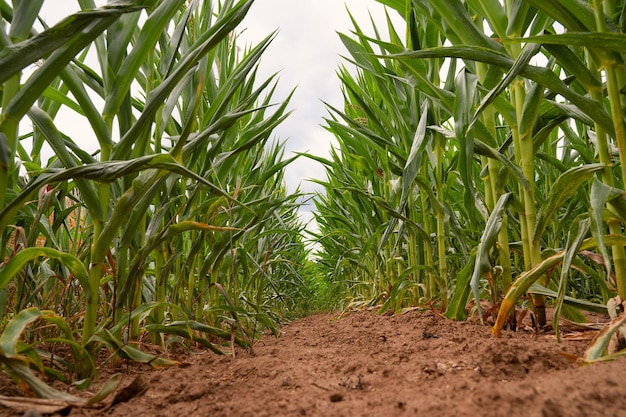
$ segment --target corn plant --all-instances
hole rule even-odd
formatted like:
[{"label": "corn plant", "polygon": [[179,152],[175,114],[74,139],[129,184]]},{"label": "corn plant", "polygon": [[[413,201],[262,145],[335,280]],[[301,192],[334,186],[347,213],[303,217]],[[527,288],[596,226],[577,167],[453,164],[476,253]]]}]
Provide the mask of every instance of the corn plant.
[{"label": "corn plant", "polygon": [[[264,326],[273,330],[282,319],[306,312],[313,304],[311,270],[297,214],[301,193],[288,193],[284,184],[284,168],[296,158],[285,159],[282,144],[270,141],[271,131],[287,117],[288,98],[278,105],[271,102],[277,79],[257,80],[255,68],[274,35],[251,47],[239,48],[236,29],[254,2],[250,1],[118,1],[97,9],[91,0],[78,1],[82,10],[38,34],[32,28],[43,2],[18,2],[14,8],[2,3],[3,52],[0,61],[3,87],[0,129],[1,232],[0,303],[1,320],[0,355],[3,368],[45,397],[54,395],[22,372],[24,360],[59,378],[71,372],[93,378],[95,355],[105,346],[119,358],[148,362],[155,366],[172,365],[176,362],[142,352],[141,345],[149,341],[166,349],[180,343],[201,345],[222,354],[225,345],[249,347]],[[81,150],[81,139],[65,136],[60,110],[68,110],[85,125],[100,147],[94,155]],[[73,349],[77,363],[66,362],[64,369],[36,358],[31,347],[52,350],[60,339]],[[51,321],[63,335],[47,327],[32,327],[41,319]],[[23,70],[39,61],[29,78],[22,77]],[[54,153],[47,162],[42,162],[45,145]],[[20,122],[27,116],[33,129]]]},{"label": "corn plant", "polygon": [[[349,298],[364,296],[375,304],[383,300],[380,310],[435,305],[452,319],[465,319],[471,293],[479,316],[500,310],[493,333],[498,333],[506,323],[515,327],[514,304],[521,299],[535,312],[538,324],[545,324],[545,296],[556,301],[555,329],[560,312],[576,320],[584,319],[571,306],[605,312],[607,301],[617,293],[623,298],[622,190],[623,70],[622,2],[560,2],[379,0],[405,20],[404,36],[400,36],[388,18],[388,39],[373,25],[373,35],[366,35],[355,21],[352,37],[341,35],[357,75],[343,69],[339,73],[344,91],[345,109],[329,108],[334,116],[327,124],[340,146],[327,165],[326,197],[318,196],[322,266],[329,282],[342,283],[349,277],[358,277]],[[358,247],[362,258],[395,267],[389,288],[379,285],[371,292],[372,273],[365,275],[338,257],[350,253],[336,235],[350,224],[351,241],[369,243]],[[378,210],[386,214],[364,223],[359,220]],[[383,173],[379,189],[370,186],[377,172]],[[484,313],[480,305],[487,299],[494,308]],[[586,292],[585,301],[575,297]],[[411,288],[421,296],[411,297]]]}]

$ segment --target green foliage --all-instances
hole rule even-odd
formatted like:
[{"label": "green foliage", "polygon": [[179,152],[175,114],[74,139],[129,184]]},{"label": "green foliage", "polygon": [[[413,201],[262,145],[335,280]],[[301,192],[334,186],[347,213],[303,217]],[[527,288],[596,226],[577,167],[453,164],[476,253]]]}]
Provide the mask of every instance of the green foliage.
[{"label": "green foliage", "polygon": [[[626,77],[622,40],[624,2],[566,2],[428,1],[379,1],[404,20],[403,29],[393,25],[388,17],[387,37],[373,24],[370,36],[353,20],[353,36],[340,35],[355,71],[339,68],[345,105],[340,109],[329,106],[328,128],[338,142],[329,159],[320,160],[328,170],[323,192],[316,197],[320,271],[331,289],[337,288],[339,306],[349,302],[381,306],[379,312],[434,305],[452,319],[465,320],[471,286],[477,311],[484,302],[501,306],[493,332],[498,335],[506,323],[514,327],[513,306],[530,291],[539,322],[545,325],[545,298],[554,299],[557,319],[564,304],[594,311],[607,311],[603,305],[614,295],[626,296],[626,266],[623,241],[624,154],[626,134],[622,107]],[[559,275],[556,284],[550,280],[553,270]]]},{"label": "green foliage", "polygon": [[[174,341],[227,352],[233,342],[247,349],[265,327],[275,331],[280,322],[317,308],[316,279],[303,236],[304,226],[297,216],[302,194],[286,192],[283,169],[297,158],[284,159],[282,144],[270,140],[273,131],[288,115],[289,96],[283,103],[272,102],[277,79],[257,80],[256,68],[273,35],[241,51],[235,31],[254,1],[120,1],[96,9],[92,1],[80,2],[83,10],[38,33],[32,28],[43,2],[23,2],[13,10],[5,4],[0,28],[4,31],[0,65],[3,86],[0,127],[0,236],[0,296],[1,364],[20,378],[27,378],[15,349],[23,340],[33,345],[47,339],[41,353],[60,342],[70,344],[80,365],[67,371],[88,379],[94,376],[93,358],[104,347],[117,357],[159,366],[177,365],[175,361],[141,351],[137,344],[147,334],[164,349]],[[92,156],[80,148],[84,137],[67,137],[61,110],[70,111],[73,122],[88,125],[85,134],[98,142],[100,148]],[[42,319],[54,321],[57,330],[35,326]],[[26,313],[53,309],[57,314],[37,313],[27,320]],[[54,152],[47,163],[42,163],[46,146]],[[34,381],[39,395],[52,395]],[[60,375],[51,363],[46,365],[52,375]],[[20,123],[27,116],[32,123]]]}]

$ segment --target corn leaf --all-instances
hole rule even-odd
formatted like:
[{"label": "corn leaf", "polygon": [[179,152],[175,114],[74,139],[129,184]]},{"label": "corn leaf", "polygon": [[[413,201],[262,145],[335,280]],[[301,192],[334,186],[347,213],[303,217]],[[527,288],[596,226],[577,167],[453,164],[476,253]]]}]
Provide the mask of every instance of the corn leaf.
[{"label": "corn leaf", "polygon": [[98,342],[107,346],[114,352],[118,354],[122,357],[136,362],[149,364],[153,368],[158,369],[166,367],[181,366],[181,362],[161,357],[144,352],[132,346],[123,343],[117,338],[107,329],[103,329],[91,337],[88,343]]},{"label": "corn leaf", "polygon": [[[607,111],[594,100],[582,95],[570,88],[549,69],[531,65],[527,65],[520,70],[519,75],[532,80],[553,92],[561,95],[569,100],[592,119],[603,127],[608,133],[613,134],[615,128]],[[417,51],[407,52],[400,54],[388,55],[387,58],[406,60],[421,58],[453,57],[476,61],[500,67],[505,70],[510,70],[514,65],[514,61],[504,54],[488,49],[476,46],[463,46],[443,47]]]},{"label": "corn leaf", "polygon": [[572,168],[559,176],[550,189],[550,192],[546,199],[546,203],[540,207],[532,239],[536,242],[540,240],[544,233],[548,223],[554,214],[562,205],[565,201],[577,192],[579,186],[591,177],[596,172],[604,168],[604,164],[589,164]]},{"label": "corn leaf", "polygon": [[466,308],[471,289],[470,282],[475,267],[476,259],[476,255],[472,255],[463,269],[456,274],[456,283],[453,295],[449,303],[445,313],[446,317],[453,320],[462,321],[467,318]]},{"label": "corn leaf", "polygon": [[[607,314],[607,309],[606,305],[595,303],[585,300],[579,299],[569,296],[564,296],[563,303],[577,309],[603,314]],[[547,297],[551,297],[556,299],[558,295],[557,291],[552,290],[536,282],[529,287],[528,292],[532,294],[539,294]]]},{"label": "corn leaf", "polygon": [[53,248],[45,247],[29,247],[20,251],[9,260],[0,271],[0,290],[4,288],[23,267],[29,262],[37,259],[40,257],[45,257],[59,260],[64,265],[72,272],[83,288],[89,297],[88,273],[85,266],[80,260],[71,254],[65,253]]},{"label": "corn leaf", "polygon": [[558,291],[554,306],[553,327],[558,341],[560,342],[559,321],[560,314],[562,309],[565,297],[570,268],[575,257],[583,240],[588,233],[590,228],[590,221],[588,218],[579,221],[573,224],[571,229],[568,234],[568,238],[563,259],[561,272],[559,280]]},{"label": "corn leaf", "polygon": [[615,354],[609,358],[607,350],[609,343],[614,335],[620,330],[620,328],[626,324],[626,313],[622,312],[621,315],[611,320],[596,336],[585,352],[583,359],[585,363],[592,363],[598,361],[613,359],[626,355],[626,351],[622,351]]},{"label": "corn leaf", "polygon": [[460,150],[458,167],[462,181],[465,187],[464,197],[465,207],[470,214],[470,218],[473,217],[474,209],[474,187],[472,171],[472,167],[474,159],[474,146],[473,133],[470,124],[470,112],[472,112],[476,98],[476,90],[478,82],[478,77],[466,71],[461,71],[455,79],[455,87],[456,91],[454,115],[455,121],[455,135]]},{"label": "corn leaf", "polygon": [[506,207],[512,194],[507,192],[499,198],[486,224],[477,249],[477,253],[474,268],[470,282],[470,286],[472,290],[479,315],[482,321],[482,313],[480,305],[480,294],[479,289],[480,279],[486,274],[492,272],[492,265],[489,259],[489,253],[496,243],[498,239],[498,235],[502,225],[502,218],[505,212]]},{"label": "corn leaf", "polygon": [[[130,88],[130,86],[139,68],[144,62],[148,54],[153,50],[155,45],[164,29],[169,25],[173,16],[180,8],[185,0],[175,0],[160,3],[157,8],[152,11],[144,23],[131,51],[121,64],[106,100],[103,111],[104,118],[106,119],[112,115],[117,113]],[[119,43],[121,45],[127,45],[122,38]],[[112,52],[115,51],[115,44],[113,44]]]},{"label": "corn leaf", "polygon": [[[143,1],[136,0],[134,1],[118,1],[113,5],[107,5],[95,10],[83,11],[67,17],[51,28],[37,35],[5,48],[0,55],[0,83],[4,82],[38,60],[46,57],[70,42],[79,39],[84,48],[93,40],[82,33],[93,26],[94,22],[141,10]],[[20,20],[11,25],[12,35],[19,39],[25,38],[32,28],[32,24],[36,18],[43,0],[38,0],[27,2],[20,2],[22,11],[28,10],[28,15],[24,13],[16,13],[15,18]]]},{"label": "corn leaf", "polygon": [[[508,315],[518,299],[524,295],[533,283],[534,283],[549,270],[561,263],[565,255],[565,251],[560,251],[555,254],[548,257],[531,269],[521,274],[513,284],[507,293],[501,304],[496,321],[492,329],[492,333],[498,337]],[[626,245],[626,237],[615,235],[604,235],[604,242],[609,245],[615,244]],[[580,252],[598,246],[594,237],[584,240],[580,247]]]}]

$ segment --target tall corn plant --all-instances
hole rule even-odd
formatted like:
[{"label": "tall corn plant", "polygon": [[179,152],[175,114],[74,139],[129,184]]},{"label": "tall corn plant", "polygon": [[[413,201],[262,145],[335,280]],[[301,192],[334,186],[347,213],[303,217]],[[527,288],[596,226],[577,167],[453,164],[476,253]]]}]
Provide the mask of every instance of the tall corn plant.
[{"label": "tall corn plant", "polygon": [[[438,261],[440,306],[450,318],[465,319],[468,298],[472,291],[479,314],[481,301],[488,296],[496,306],[503,301],[494,332],[499,332],[507,319],[514,326],[514,318],[509,315],[515,302],[529,290],[539,323],[545,324],[544,296],[556,296],[557,310],[563,305],[568,284],[581,278],[595,288],[589,297],[603,303],[623,286],[620,271],[623,243],[617,232],[621,221],[617,185],[623,183],[621,170],[611,165],[611,144],[619,150],[623,117],[617,114],[620,84],[621,54],[619,17],[624,5],[611,2],[604,13],[600,3],[591,7],[581,2],[533,2],[386,0],[382,3],[405,17],[405,40],[398,36],[390,25],[390,39],[383,41],[378,32],[368,37],[355,25],[356,41],[345,42],[358,75],[353,79],[340,74],[346,93],[346,108],[330,126],[340,143],[341,165],[329,163],[329,179],[342,178],[342,170],[373,155],[394,164],[391,184],[400,183],[399,199],[388,198],[391,193],[370,196],[370,200],[393,217],[376,237],[382,247],[395,237],[395,252],[378,252],[382,264],[399,261],[403,267],[431,271]],[[411,219],[431,238],[414,265],[403,232]],[[332,265],[332,228],[322,228],[321,240],[327,247],[325,264]],[[588,263],[581,248],[597,247],[605,261]],[[353,108],[363,111],[368,126],[358,126]],[[616,42],[601,52],[592,49],[610,38]],[[395,291],[396,302],[411,304],[403,291]],[[616,282],[598,272],[603,268],[610,272],[615,264]],[[355,141],[366,153],[344,152]],[[586,308],[604,309],[567,298],[568,303]],[[598,68],[617,72],[614,78],[596,73]],[[605,241],[611,241],[613,254],[604,250]],[[608,224],[611,234],[604,239],[603,224]],[[340,221],[345,214],[334,211],[334,222]],[[409,280],[402,288],[414,283],[423,287],[425,282]],[[352,188],[363,190],[362,178]],[[413,112],[395,110],[413,105]],[[581,241],[591,233],[594,237],[583,245]],[[573,310],[566,309],[567,314],[580,318]],[[456,236],[460,223],[466,227]],[[569,273],[573,265],[579,272]],[[609,201],[609,211],[602,210]]]},{"label": "tall corn plant", "polygon": [[[338,138],[339,148],[332,161],[326,161],[329,181],[326,185],[326,198],[318,201],[321,246],[327,250],[321,256],[336,254],[338,229],[336,224],[328,224],[328,217],[342,219],[350,226],[353,240],[368,243],[362,247],[340,249],[340,255],[356,253],[371,272],[364,277],[358,268],[350,268],[352,272],[329,271],[332,280],[352,275],[358,277],[355,289],[368,287],[374,290],[365,297],[372,303],[383,301],[382,310],[391,309],[399,311],[403,308],[430,300],[446,308],[449,270],[459,267],[456,263],[450,264],[448,258],[452,246],[464,253],[468,244],[461,237],[457,211],[444,199],[444,191],[447,187],[452,194],[460,189],[454,182],[459,177],[454,167],[454,149],[448,145],[448,137],[441,131],[427,129],[428,124],[446,120],[454,107],[452,94],[430,82],[428,86],[444,100],[431,100],[414,86],[435,72],[441,62],[423,64],[414,75],[391,61],[382,60],[374,54],[398,53],[406,47],[389,20],[387,26],[392,41],[386,42],[366,36],[354,21],[356,39],[340,35],[350,54],[349,60],[358,67],[356,77],[343,68],[339,73],[344,87],[345,110],[330,108],[334,117],[327,120],[329,129]],[[438,35],[429,32],[424,39],[413,38],[408,42],[440,42]],[[338,205],[337,190],[345,194]],[[444,75],[445,82],[449,83],[454,78]]]},{"label": "tall corn plant", "polygon": [[[113,3],[98,9],[92,1],[79,2],[83,10],[39,34],[30,29],[43,2],[21,2],[15,9],[2,5],[4,47],[1,61],[3,84],[1,135],[3,209],[0,213],[3,264],[0,274],[3,325],[11,319],[1,340],[13,344],[34,319],[47,317],[46,308],[59,313],[52,321],[59,324],[81,359],[106,344],[121,356],[158,365],[169,363],[138,351],[133,345],[147,329],[158,344],[185,338],[220,352],[219,338],[249,347],[260,325],[274,328],[284,311],[312,298],[302,271],[309,271],[297,213],[299,193],[287,194],[282,171],[293,159],[283,159],[282,145],[268,142],[272,131],[287,115],[288,99],[275,107],[271,102],[276,80],[256,80],[257,63],[273,37],[240,51],[234,30],[252,5],[252,0],[220,3],[184,0],[168,2],[141,1]],[[79,148],[80,139],[64,136],[62,120],[56,116],[65,108],[89,126],[100,147],[92,156]],[[0,349],[5,367],[16,374],[23,354],[10,347]],[[35,61],[43,60],[28,79],[22,79],[21,72]],[[44,143],[55,153],[46,165],[41,162]],[[32,132],[19,123],[27,115],[32,123]],[[94,367],[83,365],[78,372],[90,376]],[[33,331],[30,341],[36,343],[41,334]],[[30,137],[31,146],[21,143]]]}]

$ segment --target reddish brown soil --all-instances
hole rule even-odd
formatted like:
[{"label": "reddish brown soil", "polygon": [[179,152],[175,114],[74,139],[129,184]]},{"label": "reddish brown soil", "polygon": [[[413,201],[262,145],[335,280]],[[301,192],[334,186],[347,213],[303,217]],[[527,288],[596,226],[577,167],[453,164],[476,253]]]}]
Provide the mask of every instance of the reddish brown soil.
[{"label": "reddish brown soil", "polygon": [[[566,360],[560,352],[581,356],[595,332],[564,331],[564,340],[558,345],[553,335],[521,330],[516,333],[505,331],[499,340],[491,336],[489,327],[467,322],[451,322],[432,313],[409,313],[399,316],[382,316],[362,311],[338,319],[338,315],[314,315],[284,326],[279,337],[267,335],[250,352],[238,351],[235,358],[204,352],[185,357],[186,367],[157,370],[131,366],[122,385],[134,384],[128,399],[115,405],[100,409],[69,409],[71,416],[316,416],[547,416],[626,416],[626,359],[580,367]],[[8,388],[6,376],[0,375],[0,391]],[[0,407],[0,415],[21,415]]]}]

